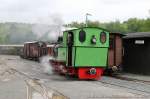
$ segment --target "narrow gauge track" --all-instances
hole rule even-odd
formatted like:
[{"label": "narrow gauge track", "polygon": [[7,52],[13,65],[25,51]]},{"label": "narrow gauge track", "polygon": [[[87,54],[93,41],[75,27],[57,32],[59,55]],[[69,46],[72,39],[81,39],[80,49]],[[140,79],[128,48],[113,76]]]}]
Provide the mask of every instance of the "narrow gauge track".
[{"label": "narrow gauge track", "polygon": [[[133,90],[138,92],[141,92],[150,95],[150,90],[148,91],[148,90],[144,90],[134,87],[132,85],[131,86],[127,85],[127,84],[123,83],[124,82],[116,83],[117,81],[116,82],[113,82],[113,81],[111,82],[110,81],[100,80],[95,82],[91,82],[95,84],[99,84],[102,83],[107,85],[112,85],[112,86],[121,87],[122,88]],[[119,79],[119,78],[115,78],[114,76],[113,79],[119,79],[119,80],[122,80],[122,79]],[[136,81],[135,83],[140,85],[140,83]],[[143,95],[143,94],[133,93],[138,95]],[[131,82],[133,82],[134,83],[134,80],[131,80]],[[125,79],[123,79],[123,81],[125,81]],[[130,81],[130,80],[126,80],[126,81]],[[150,84],[147,84],[147,85],[150,85]],[[142,83],[145,84],[145,83]],[[137,87],[139,87],[137,86]],[[122,84],[121,83],[122,83]]]},{"label": "narrow gauge track", "polygon": [[[135,91],[143,92],[143,93],[150,94],[150,90],[149,91],[146,91],[146,90],[140,90],[140,89],[135,88],[133,86],[124,86],[124,85],[121,85],[116,83],[112,83],[113,82],[105,81],[105,80],[100,80],[95,82],[95,81],[94,82],[92,81],[92,83],[94,83],[94,84],[100,84],[100,83],[107,84],[107,85],[113,85],[113,86],[122,87],[122,88],[126,88],[126,89],[135,90]],[[8,71],[10,70],[11,71],[15,72],[15,73],[17,73],[28,79],[40,80],[36,78],[33,78],[28,75],[27,75],[24,73],[17,70],[13,68],[10,68]],[[132,79],[127,79],[127,80],[125,78],[113,77],[113,79],[119,79],[119,80],[124,80],[125,81],[126,80],[126,81],[132,81],[133,82],[136,81],[136,84],[138,80],[135,79],[135,80],[132,80]],[[139,82],[144,82],[145,81],[139,80]],[[138,95],[141,95],[141,94],[138,94]],[[147,82],[147,81],[146,81]],[[150,84],[149,85],[150,85]],[[137,93],[136,94],[137,94]]]},{"label": "narrow gauge track", "polygon": [[[94,82],[96,81],[93,82],[92,80],[92,83],[97,84],[103,83],[104,84],[111,85],[119,87],[128,89],[133,90],[140,92],[147,93],[145,94],[150,94],[150,91],[147,91],[134,88],[131,86],[127,86],[129,87],[118,84],[113,83],[106,81],[100,80],[98,81]],[[28,79],[38,80],[40,79],[30,77],[30,76],[25,74],[25,73],[19,71],[13,68],[10,68],[9,70],[19,74]],[[137,93],[133,93],[135,94],[145,96],[145,95]],[[148,98],[146,97],[141,97],[144,98]],[[125,79],[124,78],[124,80],[125,80]]]},{"label": "narrow gauge track", "polygon": [[112,75],[111,77],[122,80],[131,81],[135,82],[144,83],[150,85],[150,81],[145,80],[141,80],[132,78],[124,77],[117,75]]},{"label": "narrow gauge track", "polygon": [[128,87],[120,85],[107,82],[103,81],[97,81],[105,84],[113,85],[119,87],[125,88],[137,91],[143,92],[149,94],[150,94],[150,91],[139,90],[139,89]]}]

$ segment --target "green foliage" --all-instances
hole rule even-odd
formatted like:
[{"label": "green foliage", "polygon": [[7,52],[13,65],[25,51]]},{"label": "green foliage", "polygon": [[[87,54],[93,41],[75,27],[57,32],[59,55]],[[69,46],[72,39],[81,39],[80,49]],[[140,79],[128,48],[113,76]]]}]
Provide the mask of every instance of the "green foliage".
[{"label": "green foliage", "polygon": [[32,24],[17,23],[13,22],[9,22],[7,23],[0,23],[0,44],[20,44],[29,40],[34,40],[36,36],[32,33]]},{"label": "green foliage", "polygon": [[[114,22],[101,23],[98,21],[88,21],[88,26],[91,27],[101,27],[106,29],[112,32],[128,33],[139,32],[150,32],[150,18],[144,19],[131,18],[126,21],[122,22],[121,22],[118,20]],[[69,27],[74,27],[78,28],[83,27],[86,25],[83,23],[73,22],[64,26]]]},{"label": "green foliage", "polygon": [[[36,36],[34,32],[33,34],[32,28],[33,24],[18,23],[12,22],[8,22],[6,23],[0,23],[0,44],[21,44],[27,41],[32,41],[37,40],[37,34]],[[102,23],[98,21],[88,21],[88,26],[91,27],[99,27],[104,28],[112,32],[128,33],[139,32],[150,32],[150,18],[144,19],[131,18],[126,21],[122,22],[119,21],[119,20],[112,22],[106,22]],[[76,22],[72,22],[72,23],[63,25],[66,27],[73,27],[78,28],[85,27],[85,23],[81,22],[82,23]],[[49,33],[45,33],[41,38],[38,38],[38,40],[42,40],[49,41],[48,34]]]},{"label": "green foliage", "polygon": [[6,22],[8,23],[0,23],[0,44],[23,44],[25,42],[31,41],[42,40],[49,41],[49,39],[47,35],[44,35],[40,38],[37,37],[37,35],[39,35],[34,32],[33,34],[33,28],[34,24],[20,23],[10,22]]},{"label": "green foliage", "polygon": [[120,21],[115,21],[117,22],[104,23],[104,28],[105,28],[112,32],[120,32],[124,33],[127,32],[127,25],[125,24],[121,24]]}]

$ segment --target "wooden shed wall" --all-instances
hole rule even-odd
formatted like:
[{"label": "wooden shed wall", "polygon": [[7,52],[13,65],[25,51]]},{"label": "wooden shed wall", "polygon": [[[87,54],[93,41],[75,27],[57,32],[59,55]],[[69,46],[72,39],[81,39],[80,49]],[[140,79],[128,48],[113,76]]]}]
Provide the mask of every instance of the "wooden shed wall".
[{"label": "wooden shed wall", "polygon": [[[124,39],[124,54],[123,61],[124,59],[123,64],[123,70],[126,72],[141,74],[143,74],[150,75],[150,38],[133,38],[129,39]],[[144,40],[144,44],[135,44],[135,40]]]}]

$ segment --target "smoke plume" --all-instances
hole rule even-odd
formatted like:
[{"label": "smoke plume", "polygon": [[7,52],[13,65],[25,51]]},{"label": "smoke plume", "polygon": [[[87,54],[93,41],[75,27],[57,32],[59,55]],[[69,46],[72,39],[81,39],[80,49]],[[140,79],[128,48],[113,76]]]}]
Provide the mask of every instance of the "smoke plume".
[{"label": "smoke plume", "polygon": [[32,32],[37,35],[37,40],[41,40],[46,41],[44,40],[52,41],[56,41],[58,37],[61,33],[62,29],[63,21],[61,17],[62,16],[58,14],[54,14],[52,15],[51,15],[48,17],[43,18],[39,18],[36,24],[34,24],[32,28]]},{"label": "smoke plume", "polygon": [[43,69],[44,73],[51,74],[53,74],[53,70],[52,66],[49,61],[50,60],[54,59],[52,58],[54,57],[50,56],[46,55],[48,56],[44,56],[40,58],[40,62],[43,67]]}]

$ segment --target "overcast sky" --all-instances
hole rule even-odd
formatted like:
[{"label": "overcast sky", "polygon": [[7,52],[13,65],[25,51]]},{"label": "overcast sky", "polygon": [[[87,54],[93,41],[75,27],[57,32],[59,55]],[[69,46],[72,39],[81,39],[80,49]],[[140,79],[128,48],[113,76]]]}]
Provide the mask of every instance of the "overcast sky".
[{"label": "overcast sky", "polygon": [[0,22],[10,21],[24,22],[28,22],[33,23],[31,22],[36,22],[40,19],[50,17],[54,17],[56,16],[62,18],[65,23],[68,23],[72,21],[81,21],[79,22],[85,21],[85,14],[88,13],[92,14],[92,16],[89,16],[89,19],[92,20],[97,20],[102,22],[106,22],[118,20],[124,21],[131,17],[144,18],[150,17],[149,8],[150,10],[150,0],[0,0]]}]

